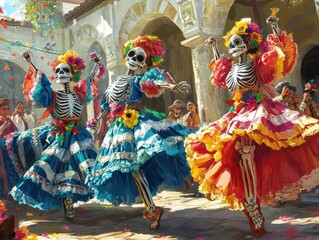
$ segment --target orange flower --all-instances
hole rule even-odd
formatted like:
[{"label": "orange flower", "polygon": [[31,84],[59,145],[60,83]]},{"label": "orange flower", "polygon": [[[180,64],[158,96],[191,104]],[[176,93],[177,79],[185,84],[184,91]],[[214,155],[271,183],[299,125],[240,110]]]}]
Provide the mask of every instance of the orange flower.
[{"label": "orange flower", "polygon": [[0,212],[6,212],[7,210],[3,201],[1,199],[0,201]]}]

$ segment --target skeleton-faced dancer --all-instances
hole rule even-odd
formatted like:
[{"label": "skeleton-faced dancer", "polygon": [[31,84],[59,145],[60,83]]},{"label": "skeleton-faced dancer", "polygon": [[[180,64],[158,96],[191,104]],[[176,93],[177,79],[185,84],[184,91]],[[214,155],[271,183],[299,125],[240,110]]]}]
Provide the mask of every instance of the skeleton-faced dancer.
[{"label": "skeleton-faced dancer", "polygon": [[127,74],[119,77],[106,91],[101,102],[101,106],[111,123],[110,128],[104,139],[97,156],[97,160],[91,176],[88,181],[90,187],[94,190],[95,196],[102,201],[107,200],[116,205],[123,203],[129,205],[142,201],[145,205],[144,218],[151,221],[150,229],[154,230],[160,227],[160,219],[163,213],[163,208],[154,205],[152,196],[158,191],[158,187],[162,184],[170,188],[174,188],[183,184],[185,176],[189,174],[189,168],[186,161],[186,157],[183,144],[186,128],[174,121],[167,120],[158,112],[145,108],[141,99],[144,94],[148,97],[156,97],[163,93],[164,88],[177,92],[187,92],[190,86],[183,82],[175,84],[167,73],[156,68],[163,60],[164,50],[161,40],[154,36],[141,36],[133,40],[124,43],[122,51],[128,70]]},{"label": "skeleton-faced dancer", "polygon": [[282,201],[296,199],[300,191],[311,188],[318,184],[319,164],[318,158],[319,130],[318,121],[295,111],[290,110],[280,103],[273,101],[262,93],[261,88],[268,89],[266,85],[290,73],[294,68],[297,56],[297,47],[290,36],[278,28],[277,23],[278,19],[274,14],[266,20],[277,30],[272,34],[268,34],[267,41],[262,38],[260,27],[247,18],[238,21],[228,34],[224,37],[230,54],[234,57],[239,57],[238,63],[233,63],[233,59],[220,56],[218,52],[216,39],[211,37],[205,42],[213,46],[214,58],[211,65],[212,69],[212,80],[215,85],[227,88],[232,92],[231,111],[218,120],[200,129],[197,133],[189,135],[185,141],[186,152],[192,175],[200,185],[200,190],[205,194],[210,194],[214,197],[221,197],[223,203],[229,204],[232,210],[241,209],[248,217],[252,234],[259,236],[265,234],[264,223],[264,218],[260,208],[260,204],[272,204],[278,195]]},{"label": "skeleton-faced dancer", "polygon": [[[23,57],[31,64],[24,85],[24,90],[27,100],[32,101],[35,107],[46,108],[43,118],[51,114],[52,120],[45,126],[10,136],[2,143],[2,152],[6,162],[7,170],[12,178],[10,185],[17,185],[10,191],[13,198],[19,202],[43,210],[57,209],[63,206],[66,219],[72,221],[76,215],[72,204],[78,201],[88,201],[92,195],[85,183],[86,175],[96,159],[96,151],[92,137],[80,117],[82,105],[88,103],[92,98],[92,85],[95,84],[94,78],[101,66],[99,57],[95,54],[91,54],[91,59],[96,65],[89,77],[80,81],[80,76],[85,67],[83,61],[74,51],[68,51],[56,59],[53,64],[53,69],[55,73],[55,81],[62,86],[62,90],[54,90],[46,76],[32,64],[28,51],[23,53]],[[70,85],[71,81],[77,82],[71,90]]]}]

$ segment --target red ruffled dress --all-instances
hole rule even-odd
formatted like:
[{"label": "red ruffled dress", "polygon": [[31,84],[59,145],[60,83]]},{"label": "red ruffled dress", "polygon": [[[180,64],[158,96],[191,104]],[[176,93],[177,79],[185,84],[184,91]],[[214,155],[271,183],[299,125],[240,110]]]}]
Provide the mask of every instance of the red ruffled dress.
[{"label": "red ruffled dress", "polygon": [[[282,201],[296,199],[302,190],[309,190],[319,184],[319,125],[317,120],[287,108],[281,103],[275,102],[263,95],[260,89],[245,89],[233,92],[232,105],[232,110],[226,114],[220,119],[202,128],[196,133],[189,135],[185,141],[185,146],[188,160],[193,178],[200,184],[200,192],[222,198],[222,202],[228,204],[232,210],[243,209],[244,190],[239,163],[241,155],[236,149],[236,144],[242,135],[254,140],[256,148],[254,154],[254,158],[257,174],[257,193],[261,204],[272,203],[278,196]],[[268,35],[268,51],[253,59],[256,76],[260,86],[266,88],[267,84],[284,76],[293,71],[297,58],[297,47],[291,37],[281,32],[281,42],[272,35]],[[212,62],[213,73],[212,78],[215,84],[226,87],[226,78],[232,66],[232,59],[223,58]]]}]

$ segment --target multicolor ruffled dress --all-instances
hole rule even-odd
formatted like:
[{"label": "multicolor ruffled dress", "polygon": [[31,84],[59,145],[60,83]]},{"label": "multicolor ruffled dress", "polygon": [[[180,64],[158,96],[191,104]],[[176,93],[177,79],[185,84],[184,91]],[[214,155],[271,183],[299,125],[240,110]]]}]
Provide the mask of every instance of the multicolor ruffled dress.
[{"label": "multicolor ruffled dress", "polygon": [[[256,148],[254,154],[257,176],[257,195],[262,204],[273,203],[276,197],[280,197],[282,201],[296,199],[302,190],[309,190],[319,184],[319,125],[317,120],[295,111],[289,109],[281,103],[273,101],[262,93],[261,87],[268,87],[265,85],[293,71],[297,58],[297,47],[290,37],[281,31],[281,43],[272,35],[268,35],[268,51],[252,59],[256,77],[256,82],[252,83],[250,88],[241,89],[235,85],[238,90],[233,92],[233,99],[227,102],[232,106],[232,110],[215,122],[201,128],[197,133],[189,135],[185,141],[185,145],[188,162],[191,168],[191,175],[200,185],[200,192],[222,198],[223,203],[229,204],[231,209],[243,209],[244,189],[239,163],[240,153],[236,148],[236,144],[242,135],[254,140]],[[212,63],[213,70],[212,75],[214,83],[220,86],[226,86],[226,78],[232,67],[232,59],[222,58]]]},{"label": "multicolor ruffled dress", "polygon": [[118,78],[106,91],[102,99],[101,104],[102,109],[109,112],[108,117],[111,123],[110,128],[105,137],[100,148],[92,174],[88,179],[89,186],[93,189],[95,197],[102,201],[107,200],[113,204],[118,205],[122,203],[129,205],[140,202],[138,189],[132,175],[133,171],[142,170],[148,182],[151,193],[155,195],[160,185],[164,185],[169,188],[174,188],[183,185],[185,176],[189,174],[189,168],[186,159],[185,150],[183,144],[185,135],[188,131],[184,126],[174,121],[167,119],[161,114],[153,110],[144,107],[141,99],[144,94],[148,97],[155,97],[160,95],[164,90],[156,87],[153,82],[155,81],[166,81],[165,74],[154,68],[143,75],[129,75]]},{"label": "multicolor ruffled dress", "polygon": [[[84,79],[80,82],[76,84],[71,93],[67,93],[53,90],[49,81],[43,73],[38,72],[34,79],[27,74],[26,81],[34,82],[34,86],[30,92],[26,92],[32,100],[36,107],[40,107],[47,108],[46,113],[51,113],[52,120],[47,124],[41,127],[22,132],[13,133],[2,140],[1,145],[2,154],[5,162],[9,185],[9,189],[12,188],[10,193],[16,201],[43,210],[48,210],[62,207],[63,198],[68,197],[72,198],[73,202],[82,201],[87,201],[92,197],[92,193],[85,183],[85,179],[91,167],[94,163],[97,155],[92,136],[86,129],[86,124],[81,121],[80,115],[82,108],[82,104],[89,102],[92,98],[91,79]],[[65,105],[61,106],[59,103],[62,97]]]}]

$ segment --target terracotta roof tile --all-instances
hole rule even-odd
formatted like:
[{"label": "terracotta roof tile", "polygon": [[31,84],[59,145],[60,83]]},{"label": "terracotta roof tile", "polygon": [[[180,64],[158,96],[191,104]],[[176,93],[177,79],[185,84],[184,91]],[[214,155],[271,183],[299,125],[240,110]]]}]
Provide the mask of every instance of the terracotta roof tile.
[{"label": "terracotta roof tile", "polygon": [[92,9],[98,5],[102,3],[111,3],[114,1],[112,0],[86,0],[78,6],[64,15],[66,22],[69,22],[87,12]]},{"label": "terracotta roof tile", "polygon": [[5,21],[5,23],[9,26],[13,26],[28,27],[32,27],[31,23],[30,23],[26,21],[20,21],[13,18],[11,18],[7,16],[0,16],[0,22],[1,20]]}]

